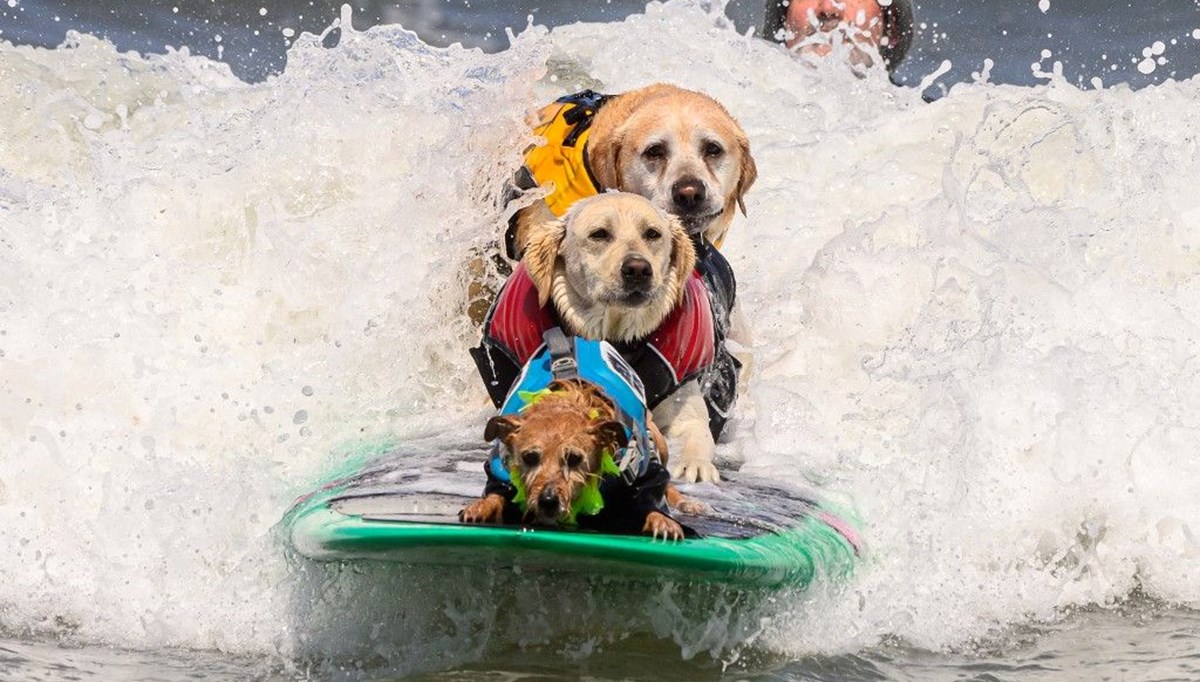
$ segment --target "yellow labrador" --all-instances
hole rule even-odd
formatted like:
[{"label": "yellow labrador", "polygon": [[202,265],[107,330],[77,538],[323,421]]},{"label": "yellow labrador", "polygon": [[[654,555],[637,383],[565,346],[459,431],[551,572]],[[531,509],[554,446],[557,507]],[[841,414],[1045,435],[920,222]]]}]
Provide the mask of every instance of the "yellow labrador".
[{"label": "yellow labrador", "polygon": [[575,200],[611,189],[639,194],[664,211],[676,216],[690,235],[702,234],[711,244],[721,245],[739,205],[745,213],[744,196],[758,175],[746,133],[720,103],[705,94],[665,84],[656,84],[611,97],[593,95],[595,100],[556,103],[542,110],[536,130],[547,142],[527,152],[524,187],[543,186],[552,190],[546,198],[518,211],[509,227],[508,243],[511,257],[519,257],[528,243],[531,228],[562,215]]},{"label": "yellow labrador", "polygon": [[720,349],[707,294],[695,269],[696,249],[680,221],[639,195],[625,193],[608,193],[577,201],[562,218],[532,228],[523,263],[536,290],[541,308],[549,304],[567,333],[611,342],[642,359],[632,362],[646,384],[648,401],[655,421],[668,437],[682,444],[670,467],[673,475],[687,480],[719,481],[713,459],[715,448],[702,381]]}]

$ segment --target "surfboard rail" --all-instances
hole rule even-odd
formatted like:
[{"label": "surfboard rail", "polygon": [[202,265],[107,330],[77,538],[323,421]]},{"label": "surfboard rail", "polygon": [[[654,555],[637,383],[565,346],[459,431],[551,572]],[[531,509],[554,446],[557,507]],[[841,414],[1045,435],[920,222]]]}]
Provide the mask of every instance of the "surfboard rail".
[{"label": "surfboard rail", "polygon": [[478,566],[485,570],[556,571],[627,577],[658,577],[766,588],[805,587],[821,577],[839,579],[851,574],[863,550],[854,522],[824,507],[815,496],[744,481],[729,481],[716,488],[721,494],[702,499],[710,508],[704,515],[677,514],[677,519],[700,532],[700,537],[671,542],[638,535],[618,535],[578,530],[459,523],[456,513],[473,498],[466,495],[420,489],[420,475],[408,470],[397,483],[379,484],[378,476],[360,475],[334,482],[301,499],[284,520],[290,544],[303,556],[320,561],[385,561],[418,566]]}]

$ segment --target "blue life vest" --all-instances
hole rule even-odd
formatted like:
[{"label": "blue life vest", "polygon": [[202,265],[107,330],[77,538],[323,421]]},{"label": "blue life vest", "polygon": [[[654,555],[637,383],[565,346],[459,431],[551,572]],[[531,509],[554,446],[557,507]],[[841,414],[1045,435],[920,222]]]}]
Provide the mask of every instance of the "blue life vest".
[{"label": "blue life vest", "polygon": [[[578,378],[598,386],[606,397],[614,403],[616,418],[625,428],[629,443],[622,451],[613,454],[614,462],[627,482],[631,483],[646,473],[651,462],[659,462],[659,456],[647,426],[647,413],[645,389],[637,373],[614,347],[606,341],[587,340],[581,337],[567,337],[556,327],[546,332],[546,341],[525,365],[501,406],[500,415],[518,414],[527,404],[522,396],[543,390],[555,379]],[[504,482],[511,482],[511,477],[503,461],[501,446],[498,440],[493,445],[489,466],[491,475]]]}]

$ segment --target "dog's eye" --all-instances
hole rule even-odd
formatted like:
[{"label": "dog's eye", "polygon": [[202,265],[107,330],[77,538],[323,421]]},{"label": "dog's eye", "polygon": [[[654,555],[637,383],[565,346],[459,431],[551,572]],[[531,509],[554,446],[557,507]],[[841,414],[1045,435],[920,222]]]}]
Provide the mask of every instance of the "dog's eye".
[{"label": "dog's eye", "polygon": [[575,468],[580,466],[583,461],[583,455],[577,451],[571,451],[566,454],[566,463],[568,467]]},{"label": "dog's eye", "polygon": [[711,158],[718,158],[724,154],[724,149],[718,144],[714,142],[708,142],[704,145],[703,152],[704,156]]},{"label": "dog's eye", "polygon": [[589,233],[588,238],[591,240],[599,242],[606,242],[611,240],[611,233],[606,229],[602,228],[598,228]]},{"label": "dog's eye", "polygon": [[528,450],[521,453],[521,459],[524,465],[530,467],[534,467],[538,465],[541,458],[541,453],[535,450]]},{"label": "dog's eye", "polygon": [[664,158],[666,155],[666,146],[660,143],[656,143],[651,145],[644,150],[642,154],[646,159],[657,160]]},{"label": "dog's eye", "polygon": [[660,239],[662,236],[662,232],[655,228],[649,228],[644,231],[643,237],[648,241],[654,241]]}]

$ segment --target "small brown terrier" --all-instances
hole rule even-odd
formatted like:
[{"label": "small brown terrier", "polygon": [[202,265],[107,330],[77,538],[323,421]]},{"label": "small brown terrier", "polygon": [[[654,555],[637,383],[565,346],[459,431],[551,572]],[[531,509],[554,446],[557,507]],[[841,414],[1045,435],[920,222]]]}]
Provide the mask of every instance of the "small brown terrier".
[{"label": "small brown terrier", "polygon": [[[616,453],[628,443],[625,428],[615,417],[612,404],[596,386],[581,380],[552,381],[549,393],[530,405],[521,414],[492,417],[486,427],[484,437],[489,441],[499,437],[510,453],[525,491],[524,521],[537,525],[558,526],[571,521],[573,507],[585,488],[594,478],[602,476],[601,468],[603,452]],[[502,521],[507,501],[503,495],[491,493],[467,506],[459,516],[466,523],[496,523]],[[680,540],[685,536],[680,524],[661,512],[651,510],[645,516],[640,531],[657,539]],[[698,507],[668,483],[665,492],[667,503],[694,512]],[[664,466],[667,452],[665,440],[651,420],[649,427]]]}]

